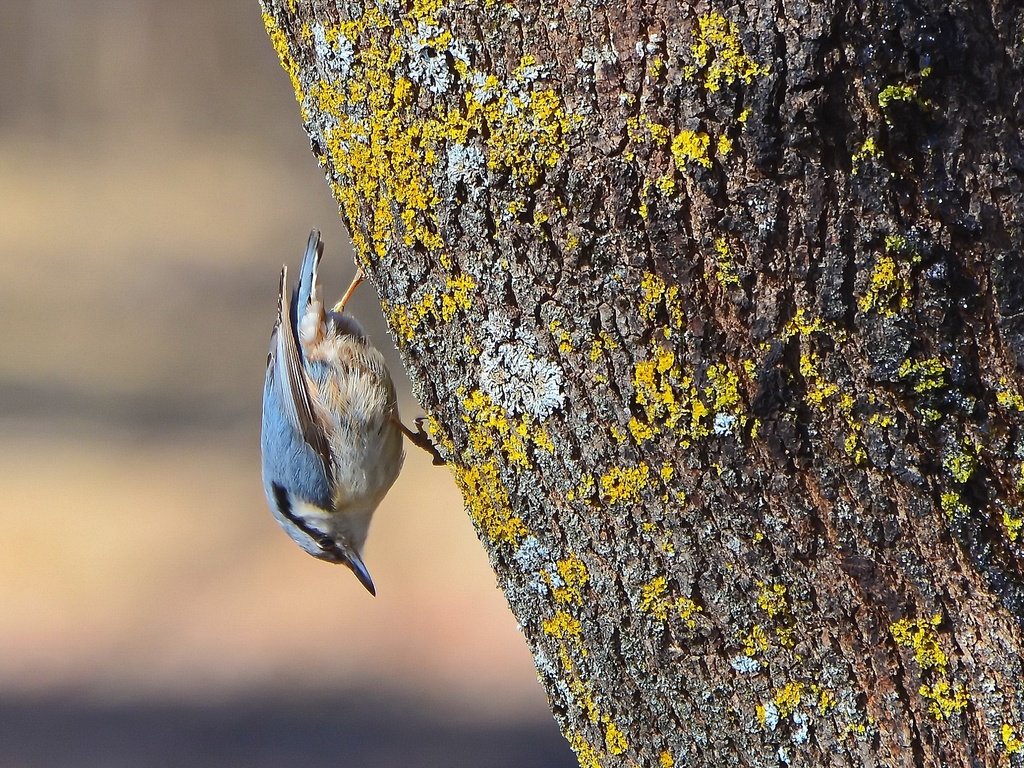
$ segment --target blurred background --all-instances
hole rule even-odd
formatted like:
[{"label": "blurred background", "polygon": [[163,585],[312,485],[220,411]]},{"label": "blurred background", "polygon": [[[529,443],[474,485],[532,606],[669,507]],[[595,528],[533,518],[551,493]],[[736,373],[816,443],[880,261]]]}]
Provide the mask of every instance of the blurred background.
[{"label": "blurred background", "polygon": [[[380,595],[370,599],[349,571],[305,556],[278,528],[265,507],[259,476],[258,429],[264,367],[280,265],[298,264],[310,227],[321,227],[328,248],[322,275],[327,295],[340,294],[354,271],[346,235],[302,129],[293,95],[264,34],[257,0],[83,0],[0,0],[0,266],[0,317],[4,323],[0,375],[0,768],[68,766],[568,766],[576,764],[552,721],[525,646],[495,582],[448,473],[411,448],[403,474],[377,513],[365,556]],[[407,422],[418,413],[380,317],[372,287],[366,286],[352,306],[392,361]]]}]

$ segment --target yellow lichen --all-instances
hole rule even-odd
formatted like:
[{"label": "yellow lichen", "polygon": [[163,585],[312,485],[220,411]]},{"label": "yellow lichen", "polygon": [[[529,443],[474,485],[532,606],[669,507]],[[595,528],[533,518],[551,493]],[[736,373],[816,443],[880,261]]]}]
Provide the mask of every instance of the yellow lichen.
[{"label": "yellow lichen", "polygon": [[878,96],[878,106],[884,110],[891,106],[895,102],[910,102],[915,100],[917,96],[917,87],[906,84],[895,84],[884,87]]},{"label": "yellow lichen", "polygon": [[765,728],[767,721],[767,708],[761,703],[755,705],[755,715],[759,725]]},{"label": "yellow lichen", "polygon": [[965,442],[963,447],[950,450],[943,458],[943,467],[955,481],[960,484],[967,483],[977,468],[977,460],[970,449],[970,444]]},{"label": "yellow lichen", "polygon": [[637,403],[645,412],[649,423],[654,424],[663,421],[672,427],[681,417],[681,406],[676,396],[675,383],[682,380],[681,372],[675,363],[674,353],[667,349],[660,349],[654,358],[640,360],[635,364],[633,377],[634,397]]},{"label": "yellow lichen", "polygon": [[659,576],[642,586],[641,593],[640,610],[651,613],[658,619],[664,621],[667,617],[669,603],[665,596],[667,592],[667,577]]},{"label": "yellow lichen", "polygon": [[280,27],[273,15],[264,10],[262,17],[265,28],[282,67],[288,75],[297,101],[301,105],[304,99],[303,91],[299,78],[299,67],[288,47],[287,35]]},{"label": "yellow lichen", "polygon": [[912,380],[914,393],[925,394],[944,388],[946,384],[946,368],[940,359],[933,357],[919,361],[913,361],[908,359],[903,362],[897,372],[898,377]]},{"label": "yellow lichen", "polygon": [[471,306],[471,296],[476,286],[475,282],[468,274],[446,278],[446,289],[441,298],[440,319],[445,322],[451,321],[458,310],[467,311]]},{"label": "yellow lichen", "polygon": [[812,692],[817,696],[818,704],[818,713],[824,715],[836,707],[838,702],[837,698],[834,691],[816,685],[812,685]]},{"label": "yellow lichen", "polygon": [[460,389],[464,411],[462,417],[467,429],[467,445],[462,454],[463,463],[454,465],[453,472],[466,500],[468,511],[482,533],[489,539],[497,543],[517,544],[529,532],[521,518],[512,511],[507,488],[500,475],[494,449],[499,448],[510,466],[532,467],[531,452],[537,450],[552,452],[554,447],[547,433],[535,425],[527,414],[513,420],[506,411],[491,401],[483,392],[476,390],[466,395]]},{"label": "yellow lichen", "polygon": [[868,159],[873,159],[878,160],[884,158],[884,153],[877,145],[875,137],[868,137],[862,144],[860,148],[852,156],[852,165],[851,174],[857,175],[863,162]]},{"label": "yellow lichen", "polygon": [[633,416],[628,424],[628,428],[634,439],[638,444],[655,436],[655,430],[648,424],[641,422]]},{"label": "yellow lichen", "polygon": [[803,683],[792,681],[776,691],[774,698],[775,703],[781,717],[787,717],[795,712],[800,703],[804,693],[805,686]]},{"label": "yellow lichen", "polygon": [[945,491],[940,494],[940,507],[950,520],[956,515],[964,515],[970,512],[969,507],[962,502],[960,494],[955,491]]},{"label": "yellow lichen", "polygon": [[432,441],[443,448],[446,455],[454,455],[456,452],[450,433],[443,423],[433,414],[428,414],[426,419],[427,429]]},{"label": "yellow lichen", "polygon": [[[669,532],[661,528],[652,522],[648,521],[642,524],[642,530],[646,534],[648,539],[654,541],[658,546],[661,551],[671,556],[675,555],[675,547]],[[681,504],[685,502],[685,495],[676,500]],[[663,496],[662,500],[668,502],[668,496]]]},{"label": "yellow lichen", "polygon": [[906,236],[898,233],[886,235],[884,241],[886,251],[898,254],[902,254],[908,249],[909,243]]},{"label": "yellow lichen", "polygon": [[893,623],[890,627],[890,632],[898,645],[912,649],[919,667],[923,670],[935,669],[944,671],[948,663],[947,656],[939,646],[936,628],[940,625],[942,620],[941,615],[935,614],[928,619],[918,620],[901,619]]},{"label": "yellow lichen", "polygon": [[[537,448],[549,454],[553,454],[555,450],[555,446],[548,433],[543,427],[534,427],[529,435],[531,440]],[[525,420],[520,423],[527,424]]]},{"label": "yellow lichen", "polygon": [[913,650],[915,661],[926,679],[919,688],[919,693],[929,704],[929,712],[936,720],[941,720],[963,710],[967,705],[969,698],[961,683],[950,684],[948,677],[949,659],[939,644],[937,629],[942,620],[938,613],[929,618],[918,620],[901,619],[890,625],[890,633],[899,646]]},{"label": "yellow lichen", "polygon": [[997,401],[1002,407],[1012,409],[1018,411],[1024,411],[1024,399],[1019,393],[1004,391],[997,392]]},{"label": "yellow lichen", "polygon": [[946,679],[942,678],[931,684],[922,684],[919,689],[919,694],[929,702],[929,713],[937,720],[943,720],[965,709],[968,703],[968,697],[962,686],[958,683],[951,686]]},{"label": "yellow lichen", "polygon": [[767,585],[763,582],[758,582],[759,591],[756,602],[759,608],[764,611],[771,618],[786,614],[788,607],[785,595],[786,595],[787,589],[784,585],[778,584]]},{"label": "yellow lichen", "polygon": [[730,85],[738,80],[749,86],[756,77],[770,74],[770,68],[758,64],[743,51],[736,28],[721,13],[714,11],[698,16],[698,29],[690,48],[695,63],[684,68],[684,78],[691,79],[700,71],[704,74],[703,85],[709,92],[716,92],[724,85]]},{"label": "yellow lichen", "polygon": [[613,755],[620,755],[627,751],[629,745],[623,733],[614,722],[607,720],[605,723],[605,742],[607,750]]},{"label": "yellow lichen", "polygon": [[806,309],[801,307],[797,309],[796,313],[783,329],[782,340],[786,341],[795,336],[806,337],[816,333],[826,333],[836,339],[843,339],[842,334],[819,317],[810,315]]},{"label": "yellow lichen", "polygon": [[668,315],[670,329],[681,329],[685,322],[685,313],[677,285],[667,285],[664,280],[654,273],[645,273],[640,282],[641,294],[640,312],[642,316],[649,321],[657,320],[659,309],[663,306]]},{"label": "yellow lichen", "polygon": [[570,334],[566,331],[559,320],[554,320],[549,324],[549,329],[553,337],[558,343],[559,352],[564,355],[574,351]]},{"label": "yellow lichen", "polygon": [[589,574],[584,563],[574,555],[570,555],[567,559],[557,561],[556,567],[563,586],[553,588],[553,595],[558,602],[567,603],[581,603],[583,599],[582,589],[589,581]]},{"label": "yellow lichen", "polygon": [[[559,647],[559,658],[564,668],[563,679],[567,681],[567,686],[572,699],[589,722],[602,725],[605,750],[612,755],[621,755],[629,749],[629,744],[623,731],[610,715],[601,711],[595,699],[592,686],[583,680],[564,642]],[[570,745],[577,755],[581,768],[601,768],[598,752],[582,734],[571,730],[567,735]],[[552,627],[554,637],[561,631],[561,627]]]},{"label": "yellow lichen", "polygon": [[466,467],[458,465],[453,466],[453,474],[462,492],[469,514],[481,532],[492,542],[513,545],[518,544],[528,533],[528,529],[520,517],[513,512],[507,490],[500,477],[496,463],[492,460]]},{"label": "yellow lichen", "polygon": [[1002,514],[1002,521],[1007,533],[1007,536],[1011,542],[1016,542],[1020,536],[1023,528],[1024,530],[1024,517],[1016,517],[1004,510]]},{"label": "yellow lichen", "polygon": [[733,254],[725,238],[720,237],[715,240],[714,247],[716,254],[715,259],[716,277],[720,285],[725,288],[731,285],[740,286],[740,281],[736,268]]},{"label": "yellow lichen", "polygon": [[596,338],[592,340],[589,355],[590,362],[596,362],[606,350],[613,350],[619,347],[618,345],[610,334],[606,331],[602,330]]},{"label": "yellow lichen", "polygon": [[674,192],[676,188],[676,182],[672,175],[668,174],[663,174],[655,179],[654,184],[655,188],[659,190],[662,194],[668,195]]},{"label": "yellow lichen", "polygon": [[811,333],[826,333],[840,339],[842,335],[817,318],[809,318],[803,309],[799,309],[794,318],[783,331],[783,339],[799,335],[802,345],[808,345],[801,353],[799,361],[799,371],[806,381],[806,401],[818,412],[824,415],[834,410],[848,429],[842,444],[844,452],[859,466],[868,458],[861,442],[861,433],[864,427],[863,421],[854,416],[856,401],[851,393],[841,391],[839,383],[827,379],[821,371],[822,358],[811,346]]},{"label": "yellow lichen", "polygon": [[588,500],[594,495],[596,488],[596,484],[593,476],[589,474],[584,474],[581,478],[577,486],[566,493],[566,499],[569,501],[584,500]]},{"label": "yellow lichen", "polygon": [[512,466],[530,469],[533,465],[531,455],[535,448],[552,454],[554,446],[547,432],[536,424],[530,415],[524,414],[517,418],[511,417],[506,410],[495,403],[482,391],[474,390],[463,398],[463,420],[468,430],[468,443],[466,454],[467,459],[479,459],[489,457],[497,445]]},{"label": "yellow lichen", "polygon": [[576,755],[580,768],[602,768],[598,753],[589,742],[584,735],[576,731],[569,731],[566,736],[568,743]]},{"label": "yellow lichen", "polygon": [[346,81],[318,81],[310,92],[322,109],[336,120],[324,130],[324,140],[334,171],[344,183],[335,188],[343,211],[350,222],[365,221],[370,240],[353,237],[361,258],[384,254],[396,236],[407,246],[418,244],[430,250],[441,250],[442,244],[432,209],[438,198],[429,181],[429,170],[436,161],[435,145],[440,131],[434,120],[421,120],[413,116],[411,83],[394,72],[402,50],[404,27],[394,25],[385,15],[374,9],[365,13],[356,29],[346,30],[354,36],[366,35],[353,61],[354,75]]},{"label": "yellow lichen", "polygon": [[508,172],[514,181],[532,185],[544,170],[554,165],[567,146],[567,135],[580,121],[566,113],[558,93],[539,84],[534,64],[522,63],[505,82],[472,66],[462,55],[453,57],[449,90],[454,91],[453,108],[436,100],[431,109],[422,102],[432,98],[425,85],[413,83],[401,70],[413,46],[428,46],[442,56],[456,44],[441,0],[418,0],[400,13],[372,5],[358,17],[322,27],[325,40],[337,52],[343,37],[348,43],[345,72],[338,78],[324,77],[317,68],[303,74],[287,52],[285,38],[271,17],[264,17],[267,29],[306,113],[314,108],[329,119],[321,128],[333,191],[348,222],[360,260],[385,254],[396,242],[436,252],[443,267],[451,266],[434,212],[438,197],[432,181],[437,165],[475,144],[484,147],[489,169]]},{"label": "yellow lichen", "polygon": [[874,310],[885,316],[892,316],[908,307],[910,302],[908,281],[902,269],[898,268],[893,258],[884,254],[876,262],[869,277],[869,282],[866,292],[858,301],[858,307],[863,313]]},{"label": "yellow lichen", "polygon": [[708,399],[708,403],[712,410],[720,413],[739,412],[741,399],[738,387],[739,383],[739,377],[723,364],[712,364],[707,371],[708,385],[704,391]]},{"label": "yellow lichen", "polygon": [[678,169],[682,170],[689,161],[708,168],[713,165],[709,154],[710,138],[706,133],[683,130],[673,140],[671,146],[671,152]]},{"label": "yellow lichen", "polygon": [[686,597],[669,598],[667,592],[667,580],[665,576],[658,576],[642,586],[639,607],[642,612],[649,613],[657,620],[663,622],[667,621],[670,613],[676,613],[690,629],[694,629],[697,621],[692,617],[703,610],[695,602]]},{"label": "yellow lichen", "polygon": [[640,115],[628,118],[626,123],[627,137],[633,146],[627,149],[623,154],[626,160],[635,160],[635,152],[633,147],[639,147],[650,145],[657,147],[663,147],[668,144],[670,135],[668,126],[652,121],[648,115]]},{"label": "yellow lichen", "polygon": [[758,653],[762,653],[768,650],[770,646],[767,634],[764,628],[760,625],[754,625],[749,633],[743,638],[742,643],[744,650],[744,654],[749,657],[753,657]]},{"label": "yellow lichen", "polygon": [[1004,752],[1008,755],[1012,755],[1024,753],[1024,740],[1017,737],[1013,726],[1007,722],[1001,725],[1000,734],[1004,749]]},{"label": "yellow lichen", "polygon": [[999,379],[999,388],[996,396],[997,402],[1001,407],[1020,412],[1024,411],[1024,398],[1016,391],[1012,388],[1008,379],[1004,376]]},{"label": "yellow lichen", "polygon": [[557,639],[574,638],[580,638],[582,631],[581,623],[577,619],[567,612],[563,610],[558,610],[553,617],[543,620],[542,625],[542,631],[547,635]]},{"label": "yellow lichen", "polygon": [[674,768],[675,764],[671,752],[667,750],[663,750],[659,755],[659,768]]},{"label": "yellow lichen", "polygon": [[558,93],[551,89],[542,89],[534,92],[527,98],[511,94],[503,94],[494,106],[485,108],[488,119],[489,134],[487,140],[489,168],[493,170],[508,170],[514,179],[528,186],[535,184],[544,170],[553,167],[567,148],[567,136],[575,123],[564,110]]},{"label": "yellow lichen", "polygon": [[741,414],[742,410],[737,385],[739,380],[724,364],[712,364],[708,371],[708,385],[702,389],[696,386],[692,377],[684,374],[676,363],[674,354],[670,349],[659,347],[651,358],[638,361],[635,365],[633,374],[634,402],[643,411],[644,421],[656,435],[663,429],[673,430],[680,444],[686,449],[695,441],[711,434],[709,420],[713,405],[721,413]]},{"label": "yellow lichen", "polygon": [[650,478],[650,467],[645,463],[641,463],[635,466],[628,466],[624,467],[614,466],[608,469],[600,478],[601,495],[606,502],[614,505],[622,503],[634,503],[639,502],[643,490],[648,486]]}]

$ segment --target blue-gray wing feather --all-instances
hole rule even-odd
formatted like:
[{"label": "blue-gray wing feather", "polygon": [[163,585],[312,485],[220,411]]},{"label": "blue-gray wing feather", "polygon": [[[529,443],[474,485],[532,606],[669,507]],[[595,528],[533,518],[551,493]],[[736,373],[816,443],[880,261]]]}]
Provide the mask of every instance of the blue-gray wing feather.
[{"label": "blue-gray wing feather", "polygon": [[295,311],[297,296],[293,295],[290,306],[286,306],[287,268],[282,270],[279,298],[278,321],[274,331],[264,397],[264,427],[269,414],[277,413],[284,417],[279,419],[296,440],[304,444],[319,460],[325,476],[330,479],[332,465],[329,436],[314,403],[313,383],[305,371],[294,328],[290,319]]},{"label": "blue-gray wing feather", "polygon": [[284,408],[282,398],[284,394],[275,379],[273,369],[269,367],[265,381],[262,423],[262,471],[269,502],[276,504],[270,489],[273,483],[287,488],[294,495],[314,504],[323,509],[331,509],[333,495],[331,482],[328,475],[330,464],[324,462],[323,457],[307,443],[292,423],[279,417]]}]

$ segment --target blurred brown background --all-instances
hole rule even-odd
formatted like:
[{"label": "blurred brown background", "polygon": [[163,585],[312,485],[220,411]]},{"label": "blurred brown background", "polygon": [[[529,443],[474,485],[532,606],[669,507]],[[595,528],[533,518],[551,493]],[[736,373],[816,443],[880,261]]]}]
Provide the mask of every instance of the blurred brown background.
[{"label": "blurred brown background", "polygon": [[[308,558],[278,529],[265,507],[259,476],[258,429],[263,371],[280,264],[298,264],[310,227],[321,227],[327,244],[325,288],[339,295],[353,270],[347,237],[300,126],[294,97],[263,33],[257,0],[87,0],[0,0],[0,237],[2,344],[0,382],[0,768],[67,766],[347,766],[567,766],[575,764],[550,718],[524,644],[487,565],[448,473],[412,448],[403,474],[377,514],[365,554],[380,595],[370,599],[348,571]],[[391,351],[407,421],[418,412],[379,316],[372,287],[366,286],[353,306],[379,345]]]}]

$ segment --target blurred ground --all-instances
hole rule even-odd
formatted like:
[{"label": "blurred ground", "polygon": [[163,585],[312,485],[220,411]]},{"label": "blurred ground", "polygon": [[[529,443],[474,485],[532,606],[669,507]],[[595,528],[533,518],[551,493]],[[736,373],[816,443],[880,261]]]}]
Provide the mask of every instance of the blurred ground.
[{"label": "blurred ground", "polygon": [[[0,83],[0,316],[6,327],[0,361],[0,707],[0,767],[159,766],[381,765],[568,766],[575,763],[550,718],[526,648],[491,574],[448,473],[410,450],[406,469],[376,516],[365,556],[380,595],[372,600],[348,571],[308,558],[277,528],[265,506],[259,479],[258,427],[263,371],[280,264],[298,262],[310,227],[321,227],[327,246],[325,292],[340,293],[353,271],[346,235],[301,130],[292,94],[265,38],[255,0],[185,0],[181,2],[0,0],[0,44],[9,77]],[[352,305],[380,346],[391,348],[369,285]],[[407,421],[418,412],[392,354]]]}]

